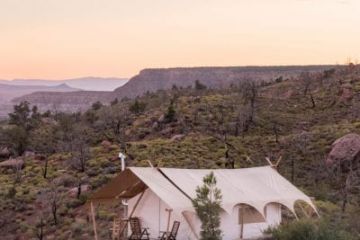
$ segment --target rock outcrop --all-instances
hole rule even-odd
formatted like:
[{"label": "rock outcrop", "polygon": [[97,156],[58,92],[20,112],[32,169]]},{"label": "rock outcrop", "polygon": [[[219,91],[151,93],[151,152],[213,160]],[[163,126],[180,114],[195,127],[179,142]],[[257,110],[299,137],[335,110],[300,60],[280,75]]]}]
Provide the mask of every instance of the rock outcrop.
[{"label": "rock outcrop", "polygon": [[360,135],[352,133],[350,133],[338,139],[332,144],[332,148],[326,160],[326,164],[329,166],[333,166],[340,165],[344,170],[348,170],[348,169],[350,165],[354,166],[359,165],[360,161]]}]

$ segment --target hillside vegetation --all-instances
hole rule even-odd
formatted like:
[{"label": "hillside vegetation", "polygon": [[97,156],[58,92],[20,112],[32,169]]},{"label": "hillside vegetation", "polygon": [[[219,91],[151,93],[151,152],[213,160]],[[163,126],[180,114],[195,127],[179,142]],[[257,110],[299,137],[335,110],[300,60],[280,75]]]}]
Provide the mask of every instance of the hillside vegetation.
[{"label": "hillside vegetation", "polygon": [[[272,82],[241,81],[221,89],[212,89],[199,80],[190,88],[173,85],[171,89],[148,93],[135,99],[115,99],[107,106],[98,101],[85,113],[40,112],[25,102],[18,104],[7,121],[1,122],[0,135],[0,156],[5,161],[10,157],[14,159],[10,165],[0,166],[0,230],[3,239],[50,239],[86,239],[92,236],[91,224],[85,203],[88,195],[114,177],[120,170],[120,163],[117,158],[119,151],[125,152],[129,166],[149,166],[148,160],[154,165],[162,167],[197,168],[237,168],[267,165],[266,156],[273,162],[282,157],[278,171],[307,194],[314,197],[321,215],[328,220],[329,228],[336,225],[355,239],[359,239],[360,219],[359,183],[354,181],[350,190],[344,195],[344,173],[335,170],[324,163],[334,141],[348,133],[360,133],[360,66],[351,65],[314,73],[303,72],[299,77],[290,79],[281,76]],[[102,239],[109,239],[113,216],[118,215],[118,206],[98,206],[97,211]]]},{"label": "hillside vegetation", "polygon": [[237,84],[242,81],[246,81],[250,79],[257,82],[270,82],[281,76],[285,79],[297,77],[300,73],[305,71],[314,73],[323,71],[333,66],[320,65],[308,66],[271,66],[265,67],[261,66],[229,67],[205,67],[145,69],[138,73],[140,74],[133,77],[125,84],[111,92],[104,92],[86,91],[71,93],[60,93],[42,92],[29,94],[16,98],[11,102],[18,104],[23,101],[27,101],[32,104],[37,105],[38,108],[44,111],[57,109],[58,111],[73,112],[87,110],[95,101],[100,101],[107,104],[116,99],[130,98],[132,99],[150,92],[155,92],[159,90],[170,90],[175,84],[179,87],[185,88],[193,86],[196,80],[200,81],[210,88],[225,88],[229,87],[233,84]]}]

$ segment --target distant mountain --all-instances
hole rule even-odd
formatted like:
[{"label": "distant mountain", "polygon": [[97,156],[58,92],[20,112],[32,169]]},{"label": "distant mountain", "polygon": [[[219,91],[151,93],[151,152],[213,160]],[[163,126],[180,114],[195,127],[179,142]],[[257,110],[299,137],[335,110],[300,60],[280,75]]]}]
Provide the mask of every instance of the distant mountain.
[{"label": "distant mountain", "polygon": [[[32,85],[34,86],[20,85],[12,85],[0,83],[0,117],[2,117],[6,116],[8,112],[12,110],[13,103],[11,101],[15,98],[30,94],[36,92],[47,92],[51,94],[63,92],[70,92],[79,91],[79,89],[69,87],[67,84],[62,84],[55,86],[40,86]],[[1,82],[5,82],[7,81],[3,81]]]},{"label": "distant mountain", "polygon": [[42,91],[43,92],[70,92],[79,91],[79,89],[73,88],[64,83],[56,86],[39,86],[35,85],[31,86],[25,85],[12,85],[0,83],[0,101],[3,102],[9,102],[14,98],[33,93]]},{"label": "distant mountain", "polygon": [[70,112],[83,111],[88,109],[94,102],[99,101],[106,103],[110,101],[111,92],[102,91],[78,91],[74,92],[58,92],[54,93],[48,92],[37,92],[13,99],[12,102],[14,104],[20,103],[22,101],[27,101],[34,105],[37,105],[41,111],[51,110],[54,111],[61,111]]},{"label": "distant mountain", "polygon": [[116,97],[120,99],[124,97],[132,98],[143,94],[147,92],[154,92],[161,89],[170,89],[175,85],[178,87],[183,87],[194,86],[196,79],[210,88],[219,88],[228,87],[232,84],[237,84],[242,81],[247,80],[262,82],[266,82],[274,80],[279,77],[288,78],[296,77],[303,72],[323,71],[334,66],[330,66],[320,65],[322,66],[265,66],[229,67],[204,67],[182,68],[152,69],[143,69],[140,73],[129,80],[125,85],[114,90],[114,98]]},{"label": "distant mountain", "polygon": [[183,87],[194,86],[195,81],[198,80],[203,84],[210,88],[219,88],[228,87],[232,84],[238,84],[242,81],[249,81],[268,82],[280,77],[287,78],[295,78],[303,72],[320,72],[335,66],[323,66],[290,66],[254,67],[205,67],[183,68],[153,69],[147,69],[143,70],[137,75],[130,79],[127,83],[111,92],[100,92],[88,91],[68,93],[48,93],[44,92],[31,94],[14,99],[13,103],[18,103],[25,100],[36,105],[43,110],[56,108],[65,111],[67,110],[72,111],[80,109],[83,110],[91,106],[91,104],[97,101],[101,101],[105,104],[116,98],[120,100],[125,97],[132,98],[142,95],[147,92],[155,92],[161,89],[170,89],[175,85],[178,87]]},{"label": "distant mountain", "polygon": [[60,80],[54,80],[32,79],[15,79],[10,81],[4,80],[0,80],[0,83],[12,85],[16,86],[20,85],[35,86],[56,86],[62,84],[66,84],[71,87],[90,91],[112,91],[117,88],[125,84],[129,80],[124,78],[113,78],[91,77],[85,77],[81,78],[70,79]]}]

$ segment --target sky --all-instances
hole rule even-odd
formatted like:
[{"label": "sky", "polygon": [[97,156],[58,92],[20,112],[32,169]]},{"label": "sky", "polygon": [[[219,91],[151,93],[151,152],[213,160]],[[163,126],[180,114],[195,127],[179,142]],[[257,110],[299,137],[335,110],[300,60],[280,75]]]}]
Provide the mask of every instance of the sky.
[{"label": "sky", "polygon": [[144,68],[207,66],[279,65],[335,64],[360,59],[360,0],[0,0],[0,79],[27,78],[59,79],[88,76],[96,76],[131,77]]}]

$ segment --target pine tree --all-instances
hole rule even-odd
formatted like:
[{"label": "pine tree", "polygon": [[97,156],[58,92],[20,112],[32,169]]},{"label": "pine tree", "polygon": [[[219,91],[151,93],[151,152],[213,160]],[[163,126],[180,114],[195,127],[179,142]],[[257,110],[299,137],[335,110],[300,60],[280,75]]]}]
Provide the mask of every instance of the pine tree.
[{"label": "pine tree", "polygon": [[174,101],[172,100],[169,106],[165,115],[165,122],[167,123],[174,122],[176,119],[176,111],[174,105]]},{"label": "pine tree", "polygon": [[204,185],[200,187],[199,185],[196,190],[196,197],[193,201],[193,205],[196,211],[196,212],[202,223],[201,228],[201,240],[222,240],[222,232],[220,228],[220,221],[221,203],[222,197],[220,189],[216,188],[216,179],[213,172],[212,172],[203,178]]}]

